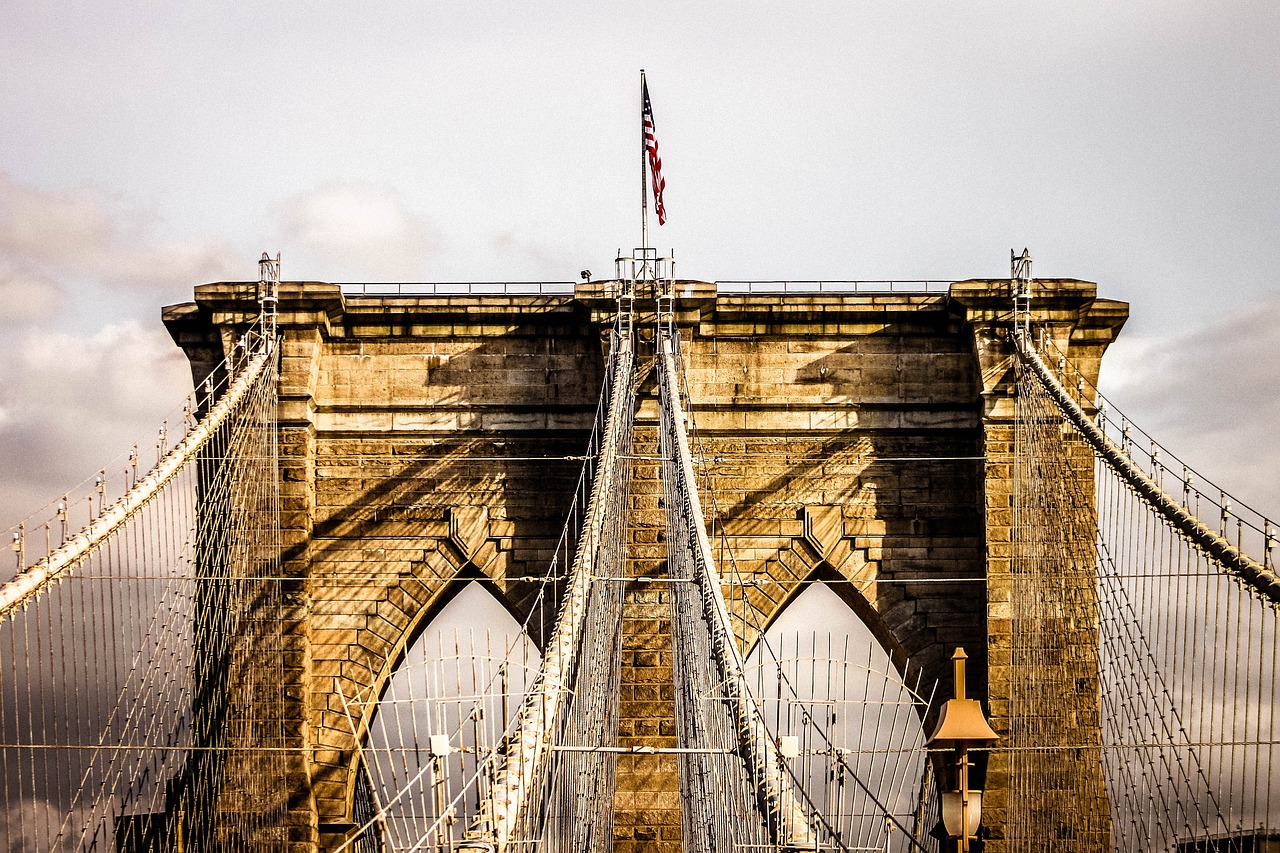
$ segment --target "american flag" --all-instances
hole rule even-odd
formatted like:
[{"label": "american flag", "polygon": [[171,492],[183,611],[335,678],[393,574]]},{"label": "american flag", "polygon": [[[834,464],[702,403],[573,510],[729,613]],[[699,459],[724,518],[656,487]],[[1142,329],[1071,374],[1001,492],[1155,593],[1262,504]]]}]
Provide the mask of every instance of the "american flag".
[{"label": "american flag", "polygon": [[666,218],[663,194],[665,183],[661,172],[662,165],[655,134],[654,119],[646,83],[642,83],[643,93],[643,108],[642,112],[643,124],[644,144],[651,172],[655,207],[659,225],[664,224]]}]

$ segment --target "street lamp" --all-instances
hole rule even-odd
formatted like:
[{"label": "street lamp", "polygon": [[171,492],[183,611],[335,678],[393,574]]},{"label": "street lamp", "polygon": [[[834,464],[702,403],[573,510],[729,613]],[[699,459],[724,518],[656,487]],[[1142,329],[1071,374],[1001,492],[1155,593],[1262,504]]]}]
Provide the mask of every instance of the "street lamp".
[{"label": "street lamp", "polygon": [[969,762],[967,754],[970,747],[989,744],[1000,738],[989,725],[978,701],[965,698],[965,661],[967,657],[963,649],[958,647],[953,655],[956,697],[946,701],[942,709],[934,732],[927,742],[928,747],[951,748],[955,750],[958,773],[958,791],[944,792],[941,799],[943,824],[948,836],[959,838],[959,853],[968,853],[970,839],[975,838],[981,817],[981,791],[970,791],[969,786]]}]

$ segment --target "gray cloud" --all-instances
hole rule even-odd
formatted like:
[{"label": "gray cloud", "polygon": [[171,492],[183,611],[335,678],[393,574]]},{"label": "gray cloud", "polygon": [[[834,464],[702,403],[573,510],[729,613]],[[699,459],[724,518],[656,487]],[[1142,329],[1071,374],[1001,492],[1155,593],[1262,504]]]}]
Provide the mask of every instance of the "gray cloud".
[{"label": "gray cloud", "polygon": [[114,223],[102,198],[93,192],[83,189],[68,191],[40,190],[19,183],[0,172],[0,247],[9,253],[39,262],[85,264],[96,266],[107,252],[120,226]]},{"label": "gray cloud", "polygon": [[65,293],[56,281],[39,272],[25,268],[8,258],[0,258],[0,329],[22,328],[37,323],[43,318],[53,315],[64,307]]},{"label": "gray cloud", "polygon": [[[60,830],[66,817],[66,808],[42,799],[22,798],[4,804],[0,815],[3,819],[3,827],[24,827],[24,837],[4,835],[11,841],[3,853],[38,853],[45,850],[51,853],[68,853],[76,849],[80,840],[74,833],[69,833],[70,837],[60,837]],[[91,810],[85,807],[76,808],[76,818],[70,822],[71,826],[82,825],[88,818]]]},{"label": "gray cloud", "polygon": [[1280,487],[1274,472],[1280,469],[1280,447],[1276,442],[1276,424],[1280,422],[1280,294],[1273,293],[1246,310],[1235,312],[1193,332],[1161,338],[1121,336],[1103,367],[1104,393],[1138,424],[1178,456],[1258,511],[1274,517],[1280,513]]},{"label": "gray cloud", "polygon": [[188,295],[194,282],[244,276],[228,247],[214,240],[178,241],[156,239],[147,213],[124,210],[104,194],[87,188],[50,190],[33,187],[0,172],[0,328],[6,344],[0,351],[0,468],[0,521],[14,523],[94,474],[111,459],[126,453],[135,441],[148,451],[160,421],[180,404],[190,388],[189,368],[158,320],[158,301],[171,295]]},{"label": "gray cloud", "polygon": [[164,417],[173,415],[190,389],[190,374],[184,358],[157,321],[147,325],[131,319],[87,334],[33,328],[24,332],[0,352],[0,458],[0,480],[6,485],[0,498],[0,517],[7,523],[19,520],[95,473],[114,458],[111,473],[124,464],[120,457],[137,441],[144,464],[150,462],[156,429]]}]

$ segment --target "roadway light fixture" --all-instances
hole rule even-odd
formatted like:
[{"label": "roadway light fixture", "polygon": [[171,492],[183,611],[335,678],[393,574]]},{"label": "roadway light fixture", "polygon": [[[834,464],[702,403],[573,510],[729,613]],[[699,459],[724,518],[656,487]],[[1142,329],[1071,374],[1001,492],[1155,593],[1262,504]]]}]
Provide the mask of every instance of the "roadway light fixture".
[{"label": "roadway light fixture", "polygon": [[965,698],[965,661],[967,657],[963,649],[958,647],[953,655],[956,697],[946,701],[941,711],[936,728],[926,745],[930,747],[951,748],[955,750],[958,773],[958,791],[943,792],[941,798],[943,825],[948,836],[959,839],[958,850],[962,853],[968,853],[970,840],[976,837],[981,815],[981,791],[969,790],[969,762],[967,753],[970,747],[990,744],[1000,737],[991,729],[977,700]]}]

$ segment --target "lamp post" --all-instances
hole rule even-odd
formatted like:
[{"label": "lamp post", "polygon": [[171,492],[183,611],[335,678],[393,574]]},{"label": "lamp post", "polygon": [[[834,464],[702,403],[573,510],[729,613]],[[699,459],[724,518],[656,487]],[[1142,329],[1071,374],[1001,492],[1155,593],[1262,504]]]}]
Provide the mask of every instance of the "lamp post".
[{"label": "lamp post", "polygon": [[958,779],[958,791],[942,793],[942,811],[943,823],[948,835],[959,838],[958,851],[968,853],[970,840],[976,836],[981,816],[981,791],[970,791],[969,786],[969,770],[968,749],[972,746],[989,744],[1000,738],[989,725],[978,701],[965,698],[965,663],[967,656],[962,648],[958,647],[953,655],[956,698],[947,700],[941,710],[936,729],[925,745],[932,747],[953,748],[956,752]]}]

